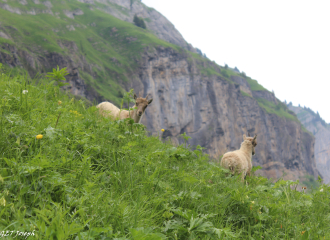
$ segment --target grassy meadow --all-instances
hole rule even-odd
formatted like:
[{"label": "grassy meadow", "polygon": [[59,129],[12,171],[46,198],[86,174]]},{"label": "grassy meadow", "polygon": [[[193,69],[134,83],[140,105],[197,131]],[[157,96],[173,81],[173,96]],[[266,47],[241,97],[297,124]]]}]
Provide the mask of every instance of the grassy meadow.
[{"label": "grassy meadow", "polygon": [[148,136],[144,126],[140,124],[131,124],[131,120],[113,121],[100,117],[95,106],[90,106],[83,100],[77,100],[67,95],[60,89],[54,80],[46,79],[31,80],[21,75],[0,72],[0,132],[0,236],[6,239],[15,239],[11,236],[5,235],[7,231],[33,232],[29,239],[174,239],[330,239],[330,186],[323,184],[307,193],[294,190],[298,182],[280,180],[275,183],[258,176],[246,177],[247,184],[242,184],[237,176],[232,176],[209,158],[200,147],[193,151],[186,144],[176,147],[161,141],[161,128],[158,136]]}]

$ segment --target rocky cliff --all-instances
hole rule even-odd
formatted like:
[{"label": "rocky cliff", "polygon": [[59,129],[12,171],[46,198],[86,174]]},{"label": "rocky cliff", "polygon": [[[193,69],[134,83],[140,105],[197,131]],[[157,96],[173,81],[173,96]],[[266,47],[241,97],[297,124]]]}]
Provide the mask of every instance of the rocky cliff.
[{"label": "rocky cliff", "polygon": [[[179,135],[185,132],[192,138],[187,142],[192,146],[201,145],[210,156],[217,160],[227,151],[239,148],[243,134],[258,134],[258,144],[252,164],[262,166],[261,174],[271,178],[297,179],[309,175],[316,177],[318,173],[314,157],[314,137],[307,132],[302,130],[301,125],[296,116],[290,113],[285,105],[276,99],[275,95],[262,87],[254,80],[228,68],[219,66],[195,53],[186,43],[182,37],[166,19],[154,10],[148,8],[138,1],[110,0],[94,0],[62,1],[60,5],[58,1],[19,1],[23,8],[0,1],[0,13],[2,17],[0,25],[0,62],[14,69],[26,69],[32,78],[36,72],[46,72],[57,66],[67,67],[70,74],[67,79],[71,86],[70,91],[75,94],[99,101],[107,99],[118,104],[124,91],[134,88],[136,93],[151,94],[154,100],[146,112],[143,122],[151,133],[158,134],[161,128],[167,129],[163,135],[163,139],[170,138],[174,143],[183,142]],[[131,21],[135,14],[145,19],[148,27],[155,35],[146,30],[134,26]]]},{"label": "rocky cliff", "polygon": [[[150,131],[155,132],[162,128],[166,129],[163,137],[170,137],[176,142],[184,142],[179,136],[185,132],[192,138],[187,142],[193,146],[200,145],[216,160],[227,151],[239,148],[243,134],[258,134],[258,143],[256,154],[253,158],[253,165],[261,165],[263,169],[258,171],[263,175],[275,179],[281,177],[288,179],[296,179],[307,174],[317,177],[317,173],[314,157],[314,139],[309,133],[302,131],[300,123],[268,112],[258,104],[256,99],[246,95],[240,89],[244,89],[256,96],[275,100],[274,95],[267,91],[252,91],[246,79],[235,75],[228,79],[218,74],[208,76],[202,73],[199,66],[204,66],[205,62],[196,60],[190,61],[187,55],[179,54],[172,49],[159,47],[151,53],[145,52],[139,72],[139,78],[135,85],[135,89],[145,94],[150,93],[154,99],[142,121]],[[213,66],[219,74],[223,70],[219,67]]]},{"label": "rocky cliff", "polygon": [[305,107],[304,108],[295,106],[293,106],[291,102],[289,105],[288,103],[288,108],[293,111],[301,122],[307,129],[309,131],[315,136],[315,142],[314,153],[316,162],[316,166],[318,170],[322,175],[325,183],[330,183],[330,125],[325,122],[319,115],[319,114],[314,112],[310,109]]}]

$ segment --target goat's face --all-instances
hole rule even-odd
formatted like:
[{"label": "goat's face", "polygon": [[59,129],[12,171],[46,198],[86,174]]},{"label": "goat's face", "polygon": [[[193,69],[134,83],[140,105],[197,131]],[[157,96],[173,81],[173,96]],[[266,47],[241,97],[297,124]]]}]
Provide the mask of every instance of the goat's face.
[{"label": "goat's face", "polygon": [[257,145],[257,133],[254,137],[250,137],[251,136],[249,135],[248,135],[249,137],[247,137],[246,136],[244,133],[243,138],[244,142],[246,140],[250,141],[252,145],[252,155],[255,155],[255,148]]},{"label": "goat's face", "polygon": [[134,93],[134,98],[136,102],[135,106],[137,107],[137,114],[140,118],[144,112],[149,104],[154,100],[152,99],[148,100],[148,96],[145,97],[147,98],[137,97]]}]

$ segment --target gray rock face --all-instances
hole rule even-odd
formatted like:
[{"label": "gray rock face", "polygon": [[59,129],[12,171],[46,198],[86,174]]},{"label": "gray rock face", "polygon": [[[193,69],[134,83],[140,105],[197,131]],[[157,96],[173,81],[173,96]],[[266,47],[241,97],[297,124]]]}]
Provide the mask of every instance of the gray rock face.
[{"label": "gray rock face", "polygon": [[250,95],[252,98],[252,94],[253,95],[249,85],[246,80],[242,77],[238,76],[231,76],[231,80],[236,83],[240,85],[240,90],[241,90],[246,93]]},{"label": "gray rock face", "polygon": [[7,4],[0,3],[0,8],[4,8],[3,9],[8,11],[12,13],[15,13],[20,15],[21,13],[20,9],[13,7],[12,7]]},{"label": "gray rock face", "polygon": [[314,177],[318,176],[314,156],[314,138],[307,133],[302,131],[299,123],[268,113],[260,107],[255,99],[243,96],[240,91],[241,85],[245,88],[249,87],[244,78],[240,79],[242,85],[232,84],[218,76],[207,77],[202,75],[197,68],[198,62],[189,62],[184,54],[180,54],[169,48],[158,47],[155,51],[147,51],[144,56],[138,76],[140,80],[134,83],[134,89],[144,95],[148,93],[154,98],[153,103],[149,106],[142,123],[146,125],[148,130],[157,135],[162,128],[166,129],[164,137],[169,137],[179,142],[184,142],[179,136],[185,132],[192,138],[187,142],[193,146],[200,145],[206,148],[211,157],[217,159],[227,151],[239,148],[243,138],[243,134],[258,134],[258,145],[256,149],[256,154],[253,158],[253,164],[262,166],[261,174],[268,177],[277,179],[285,174],[284,179],[296,179],[310,173]]},{"label": "gray rock face", "polygon": [[10,39],[10,37],[5,33],[1,31],[0,32],[0,36],[1,38]]},{"label": "gray rock face", "polygon": [[89,99],[95,99],[98,101],[102,101],[102,99],[91,87],[86,85],[84,81],[80,77],[79,70],[84,71],[88,73],[92,76],[96,75],[95,74],[92,69],[92,66],[88,64],[84,56],[79,54],[78,46],[73,42],[65,41],[61,41],[63,42],[58,42],[59,46],[68,50],[70,54],[70,57],[66,56],[65,57],[57,53],[49,53],[47,52],[40,55],[23,50],[19,50],[15,47],[8,44],[2,44],[1,47],[8,52],[10,52],[10,55],[4,52],[0,52],[0,62],[8,65],[11,67],[21,67],[27,69],[29,73],[32,77],[38,72],[45,73],[46,69],[50,69],[58,65],[61,68],[67,67],[67,71],[70,73],[66,77],[68,83],[71,85],[67,87],[67,91],[73,94],[85,97]]},{"label": "gray rock face", "polygon": [[275,104],[276,106],[278,103],[278,102],[274,94],[275,93],[272,93],[268,91],[253,91],[253,97],[256,98],[262,98],[266,100]]},{"label": "gray rock face", "polygon": [[315,136],[315,148],[314,152],[316,161],[316,166],[318,170],[322,175],[323,179],[326,184],[330,183],[330,125],[325,123],[323,119],[321,119],[319,115],[313,112],[312,110],[300,107],[296,107],[289,103],[288,107],[291,111],[295,112],[298,118],[301,122],[307,129],[309,131]]}]

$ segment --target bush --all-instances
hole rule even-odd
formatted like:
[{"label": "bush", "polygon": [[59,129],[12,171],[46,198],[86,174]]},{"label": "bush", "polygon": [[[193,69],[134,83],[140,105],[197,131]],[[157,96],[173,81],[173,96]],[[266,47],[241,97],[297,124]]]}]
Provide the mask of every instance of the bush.
[{"label": "bush", "polygon": [[146,29],[146,25],[143,19],[144,18],[137,17],[139,16],[135,15],[133,21],[135,25],[144,29]]}]

